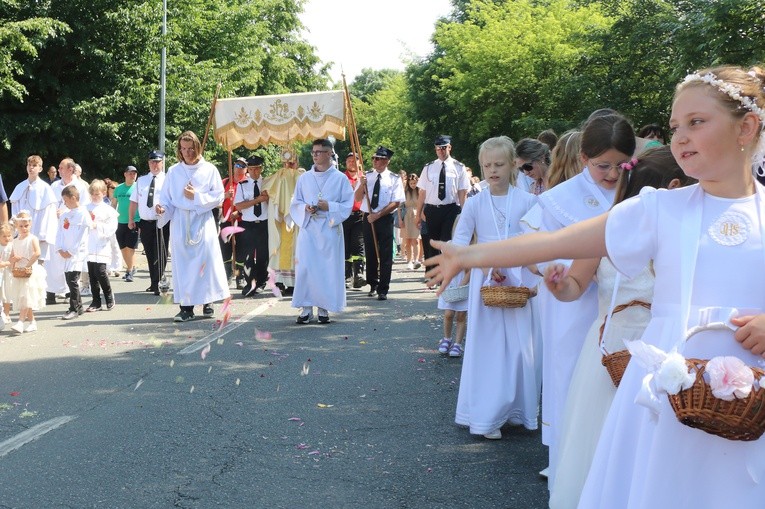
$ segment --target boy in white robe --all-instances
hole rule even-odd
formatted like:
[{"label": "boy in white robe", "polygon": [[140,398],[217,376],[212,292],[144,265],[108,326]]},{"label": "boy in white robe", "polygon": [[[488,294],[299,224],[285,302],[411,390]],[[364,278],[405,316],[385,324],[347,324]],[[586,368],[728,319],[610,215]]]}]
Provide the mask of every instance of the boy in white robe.
[{"label": "boy in white robe", "polygon": [[292,307],[302,308],[297,320],[297,324],[308,324],[313,316],[313,305],[318,308],[318,321],[323,324],[330,323],[329,311],[336,312],[342,311],[346,304],[344,277],[344,240],[342,222],[350,216],[353,205],[353,191],[346,176],[333,165],[331,158],[333,151],[332,143],[325,139],[318,139],[313,142],[312,153],[314,164],[311,170],[299,176],[290,207],[291,216],[300,229],[297,238],[295,267],[296,271]]}]

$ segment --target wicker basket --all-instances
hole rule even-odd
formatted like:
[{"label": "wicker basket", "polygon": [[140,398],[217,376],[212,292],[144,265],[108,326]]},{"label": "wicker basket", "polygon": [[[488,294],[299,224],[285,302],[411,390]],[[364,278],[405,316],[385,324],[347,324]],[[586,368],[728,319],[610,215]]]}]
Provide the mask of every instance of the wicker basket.
[{"label": "wicker basket", "polygon": [[[689,389],[680,391],[677,395],[668,395],[670,403],[679,421],[686,425],[726,439],[740,441],[751,441],[759,439],[765,431],[765,389],[761,388],[754,390],[745,398],[728,401],[715,397],[710,386],[703,378],[707,361],[696,359],[685,360],[691,371],[695,371],[696,379],[694,383]],[[765,371],[752,367],[755,379],[759,380],[765,375]]]},{"label": "wicker basket", "polygon": [[527,287],[501,286],[482,286],[480,290],[481,295],[484,305],[491,307],[514,308],[520,308],[525,306],[531,294],[531,290]]},{"label": "wicker basket", "polygon": [[441,296],[445,302],[452,303],[463,301],[467,299],[469,294],[469,285],[461,285],[463,286],[452,287],[445,289]]},{"label": "wicker basket", "polygon": [[[632,356],[627,349],[611,353],[608,353],[602,344],[604,329],[606,324],[606,319],[600,327],[599,340],[600,349],[604,352],[602,357],[601,362],[608,372],[615,387],[618,387],[628,364]],[[651,304],[637,300],[633,300],[626,304],[622,304],[614,307],[611,316],[630,307],[637,306],[641,306],[650,311]]]},{"label": "wicker basket", "polygon": [[30,278],[32,271],[32,266],[26,267],[13,267],[12,272],[12,276],[16,278]]}]

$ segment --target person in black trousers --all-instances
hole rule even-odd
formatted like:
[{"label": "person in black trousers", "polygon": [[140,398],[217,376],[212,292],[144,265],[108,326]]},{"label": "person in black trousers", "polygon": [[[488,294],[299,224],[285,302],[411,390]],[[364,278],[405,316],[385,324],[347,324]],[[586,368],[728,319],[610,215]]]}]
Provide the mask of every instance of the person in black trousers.
[{"label": "person in black trousers", "polygon": [[[160,191],[165,180],[164,161],[164,153],[155,150],[148,154],[149,173],[138,178],[131,191],[128,228],[133,229],[137,226],[139,229],[141,242],[147,259],[151,284],[145,291],[155,294],[160,295],[159,282],[163,278],[168,257],[169,235],[169,223],[159,230],[157,226],[157,214],[154,206],[159,202]],[[136,224],[133,220],[137,209],[141,220]]]},{"label": "person in black trousers", "polygon": [[268,277],[267,271],[269,256],[268,233],[268,209],[267,205],[269,197],[267,191],[263,189],[263,180],[261,176],[264,159],[258,156],[251,156],[247,161],[247,178],[237,183],[234,204],[240,214],[239,224],[245,230],[239,234],[237,249],[237,260],[241,254],[244,264],[243,270],[245,282],[242,292],[243,297],[252,296],[265,287]]}]

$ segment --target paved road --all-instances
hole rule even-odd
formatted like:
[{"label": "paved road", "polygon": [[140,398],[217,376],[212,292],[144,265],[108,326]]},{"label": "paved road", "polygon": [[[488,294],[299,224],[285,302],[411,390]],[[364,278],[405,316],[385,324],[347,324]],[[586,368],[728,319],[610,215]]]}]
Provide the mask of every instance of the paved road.
[{"label": "paved road", "polygon": [[146,271],[140,271],[134,284],[114,279],[118,305],[113,311],[88,314],[67,323],[56,318],[67,309],[62,303],[39,312],[39,332],[19,336],[7,329],[0,333],[0,508],[289,508],[312,507],[417,508],[546,508],[547,486],[536,473],[547,464],[539,433],[506,426],[503,441],[478,440],[453,424],[461,361],[440,356],[433,347],[440,336],[441,314],[435,308],[434,295],[419,284],[421,272],[409,272],[397,261],[389,301],[370,300],[364,292],[349,292],[349,308],[330,325],[296,325],[289,300],[266,296],[232,302],[232,320],[220,331],[212,319],[176,324],[171,321],[178,308],[140,290],[148,286]]}]

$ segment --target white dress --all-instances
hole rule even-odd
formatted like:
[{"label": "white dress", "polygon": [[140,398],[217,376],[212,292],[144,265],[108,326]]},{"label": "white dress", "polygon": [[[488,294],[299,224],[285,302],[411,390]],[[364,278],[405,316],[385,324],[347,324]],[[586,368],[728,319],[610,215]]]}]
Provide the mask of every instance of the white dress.
[{"label": "white dress", "polygon": [[[340,172],[333,166],[325,171],[317,172],[313,169],[299,176],[290,207],[290,215],[299,227],[297,239],[295,263],[295,286],[293,292],[292,307],[317,306],[332,312],[342,311],[347,303],[344,282],[344,236],[342,222],[350,216],[353,204],[353,191],[345,174]],[[316,205],[320,198],[327,201],[329,210],[308,214],[305,209],[306,205]]]},{"label": "white dress", "polygon": [[[46,292],[46,274],[45,269],[36,262],[31,264],[33,270],[30,278],[12,278],[10,298],[13,301],[15,310],[27,309],[38,310],[45,306]],[[33,254],[33,242],[34,236],[30,234],[24,239],[17,238],[12,241],[12,249],[15,254],[24,258],[15,263],[17,267],[25,267],[30,266],[29,259]]]},{"label": "white dress", "polygon": [[[724,199],[708,195],[697,185],[676,190],[645,193],[617,205],[609,216],[606,228],[606,244],[609,256],[618,270],[628,276],[636,275],[649,260],[653,259],[656,279],[651,319],[642,340],[667,352],[675,345],[687,357],[708,358],[718,355],[735,355],[749,365],[763,366],[763,359],[744,349],[727,330],[706,331],[684,342],[686,328],[700,324],[700,308],[710,306],[736,314],[735,308],[747,314],[765,309],[765,278],[762,228],[765,223],[765,189],[757,183],[757,195],[739,199]],[[647,371],[633,360],[627,368],[606,420],[580,501],[579,508],[661,508],[684,509],[762,507],[765,502],[765,438],[749,442],[727,440],[681,424],[676,418],[666,396],[658,393],[653,401],[642,390]],[[636,403],[636,395],[639,402],[651,405],[653,410]],[[683,323],[689,306],[688,321]]]},{"label": "white dress", "polygon": [[[13,279],[11,273],[10,267],[0,268],[0,303],[8,303],[12,302],[11,297]],[[12,241],[4,246],[0,246],[0,261],[5,262],[9,262],[13,244]]]},{"label": "white dress", "polygon": [[[549,471],[550,509],[576,508],[595,450],[602,427],[616,390],[606,369],[602,364],[602,355],[599,343],[600,329],[611,307],[617,271],[607,258],[603,258],[597,269],[599,315],[588,332],[573,374],[561,423],[562,431],[554,470]],[[632,306],[612,315],[605,337],[605,347],[608,352],[613,353],[625,349],[624,339],[639,339],[650,319],[650,311],[640,306]],[[654,277],[650,267],[646,267],[634,280],[621,276],[614,306],[637,300],[651,304],[654,284]]]},{"label": "white dress", "polygon": [[[484,306],[480,294],[480,289],[486,279],[482,269],[472,269],[468,302],[468,323],[455,420],[458,425],[470,426],[470,433],[482,435],[494,431],[508,422],[531,429],[537,429],[541,380],[538,358],[541,352],[535,349],[532,335],[531,310],[528,304],[522,308],[501,308]],[[475,231],[478,243],[491,242],[522,233],[519,224],[520,219],[536,202],[536,196],[511,187],[507,196],[492,196],[490,191],[482,192],[467,200],[458,222],[452,242],[461,245],[468,245]],[[534,286],[539,278],[524,268],[504,269],[507,279],[504,284],[516,286]],[[501,218],[494,206],[506,217],[502,222],[507,228],[505,232],[494,222]]]},{"label": "white dress", "polygon": [[[550,467],[554,471],[563,412],[572,374],[588,329],[597,316],[597,285],[591,284],[580,298],[572,302],[559,302],[542,284],[535,304],[539,313],[539,328],[542,337],[543,357],[542,442],[549,446]],[[615,191],[604,189],[594,183],[588,169],[584,168],[579,174],[539,195],[539,205],[523,218],[531,230],[553,231],[607,212],[613,203]],[[558,260],[570,266],[571,260]],[[544,269],[544,264],[539,264],[540,271]]]}]

